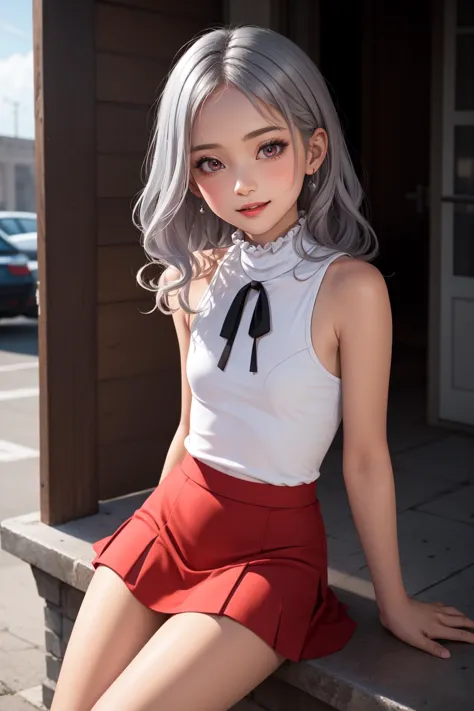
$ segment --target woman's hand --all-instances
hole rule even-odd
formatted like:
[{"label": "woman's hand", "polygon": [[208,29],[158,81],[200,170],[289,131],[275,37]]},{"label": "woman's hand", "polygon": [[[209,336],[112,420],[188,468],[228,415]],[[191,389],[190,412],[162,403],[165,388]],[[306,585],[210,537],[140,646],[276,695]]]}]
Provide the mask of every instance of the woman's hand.
[{"label": "woman's hand", "polygon": [[439,639],[461,641],[474,644],[474,633],[462,628],[469,628],[474,630],[474,622],[454,607],[449,607],[440,602],[432,603],[421,602],[407,597],[401,606],[388,611],[380,612],[380,620],[383,626],[404,642],[439,657],[447,658],[451,656],[449,650],[432,640]]}]

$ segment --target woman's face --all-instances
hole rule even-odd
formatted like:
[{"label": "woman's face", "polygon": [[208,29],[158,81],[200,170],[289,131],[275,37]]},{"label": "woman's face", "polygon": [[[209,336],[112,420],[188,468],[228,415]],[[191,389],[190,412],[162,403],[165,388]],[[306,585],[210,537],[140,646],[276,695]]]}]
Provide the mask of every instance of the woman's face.
[{"label": "woman's face", "polygon": [[[297,208],[297,199],[301,191],[305,174],[314,172],[311,151],[306,151],[300,135],[296,130],[296,152],[298,156],[298,167],[295,174],[295,152],[292,137],[287,125],[280,113],[262,105],[266,110],[263,117],[243,93],[231,86],[217,89],[203,104],[196,117],[192,132],[190,163],[190,179],[192,192],[201,197],[216,215],[250,235],[259,237],[258,242],[269,241],[287,230],[298,219]],[[241,209],[256,203],[261,206],[256,209]]]}]

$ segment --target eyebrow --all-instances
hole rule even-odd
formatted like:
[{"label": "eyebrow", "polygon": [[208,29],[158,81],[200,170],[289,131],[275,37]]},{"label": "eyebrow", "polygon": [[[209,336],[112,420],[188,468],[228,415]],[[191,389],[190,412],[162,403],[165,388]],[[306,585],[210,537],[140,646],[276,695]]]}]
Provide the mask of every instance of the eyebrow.
[{"label": "eyebrow", "polygon": [[[247,134],[243,137],[243,140],[246,141],[250,140],[259,136],[276,130],[279,131],[284,130],[284,128],[279,126],[268,126],[257,129]],[[211,149],[222,148],[223,146],[219,144],[213,143],[203,144],[191,147],[191,152],[195,152],[201,150],[207,150]]]}]

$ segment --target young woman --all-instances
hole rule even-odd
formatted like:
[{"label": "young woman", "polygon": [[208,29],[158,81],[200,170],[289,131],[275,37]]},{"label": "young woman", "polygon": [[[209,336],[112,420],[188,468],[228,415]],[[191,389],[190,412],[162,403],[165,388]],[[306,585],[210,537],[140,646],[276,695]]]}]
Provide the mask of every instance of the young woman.
[{"label": "young woman", "polygon": [[368,263],[378,249],[374,234],[359,211],[362,195],[328,91],[318,69],[296,45],[274,32],[254,27],[210,31],[189,47],[172,71],[161,99],[148,181],[138,204],[146,254],[167,267],[158,285],[141,283],[156,291],[158,307],[172,312],[182,357],[182,415],[158,485],[145,502],[113,535],[95,543],[94,572],[71,636],[52,707],[53,711],[224,711],[235,704],[287,659],[295,661],[327,655],[344,647],[356,626],[327,584],[326,538],[315,487],[321,464],[343,416],[344,426],[343,468],[350,504],[372,574],[381,623],[403,641],[442,658],[450,655],[434,638],[474,641],[473,623],[454,608],[410,600],[403,586],[397,546],[394,482],[386,437],[386,416],[391,350],[391,312],[385,282],[378,270]]}]

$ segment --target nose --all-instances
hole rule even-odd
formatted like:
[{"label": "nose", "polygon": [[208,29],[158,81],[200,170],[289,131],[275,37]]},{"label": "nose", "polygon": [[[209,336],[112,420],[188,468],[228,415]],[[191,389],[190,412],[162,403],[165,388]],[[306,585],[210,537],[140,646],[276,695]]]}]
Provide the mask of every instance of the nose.
[{"label": "nose", "polygon": [[241,195],[245,196],[252,192],[256,191],[256,184],[254,180],[247,176],[243,177],[242,176],[238,178],[237,177],[234,188],[235,195]]}]

